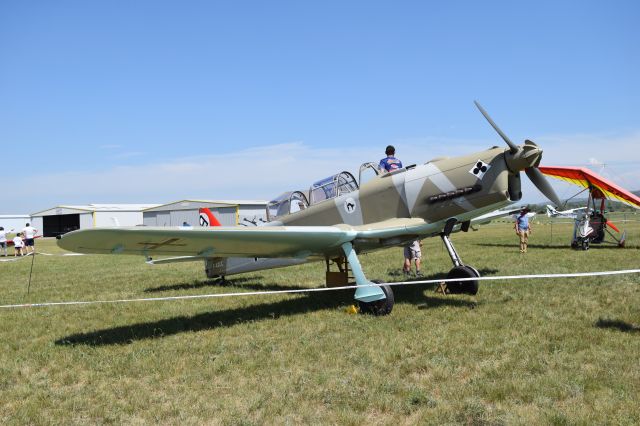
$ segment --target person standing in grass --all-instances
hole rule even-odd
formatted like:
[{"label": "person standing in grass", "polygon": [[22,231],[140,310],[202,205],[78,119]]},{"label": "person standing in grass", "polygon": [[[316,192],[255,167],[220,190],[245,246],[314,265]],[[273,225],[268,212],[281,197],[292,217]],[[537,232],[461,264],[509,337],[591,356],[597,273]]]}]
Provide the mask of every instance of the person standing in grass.
[{"label": "person standing in grass", "polygon": [[24,243],[25,249],[24,247],[25,254],[30,248],[31,253],[35,253],[34,240],[37,233],[37,229],[31,226],[30,227],[30,223],[26,223],[26,225],[22,232],[25,239]]},{"label": "person standing in grass", "polygon": [[14,248],[14,257],[17,257],[18,255],[22,256],[23,254],[23,241],[21,237],[21,233],[17,233],[15,237],[13,238]]},{"label": "person standing in grass", "polygon": [[8,233],[13,231],[13,229],[6,231],[5,232],[4,227],[0,226],[0,248],[3,252],[3,256],[6,257],[7,255],[7,235]]},{"label": "person standing in grass", "polygon": [[420,270],[421,262],[421,248],[422,244],[420,240],[415,240],[408,245],[404,247],[404,260],[403,271],[406,278],[409,278],[411,274],[412,264],[412,260],[414,261],[416,268],[416,277],[422,277],[422,274]]},{"label": "person standing in grass", "polygon": [[514,228],[516,232],[519,237],[520,243],[520,253],[527,253],[528,239],[530,234],[532,230],[527,213],[530,211],[524,206],[515,221]]}]

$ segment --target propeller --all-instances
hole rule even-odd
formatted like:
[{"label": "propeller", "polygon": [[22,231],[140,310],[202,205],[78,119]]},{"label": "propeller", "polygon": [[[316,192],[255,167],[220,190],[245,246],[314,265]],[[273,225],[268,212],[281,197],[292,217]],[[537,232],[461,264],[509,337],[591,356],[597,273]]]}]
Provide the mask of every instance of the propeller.
[{"label": "propeller", "polygon": [[502,138],[510,148],[510,153],[514,154],[518,151],[519,147],[510,140],[507,136],[497,125],[491,118],[484,108],[476,101],[474,100],[476,106],[485,118],[494,129]]},{"label": "propeller", "polygon": [[562,203],[551,186],[542,173],[537,167],[525,168],[525,172],[528,177],[536,187],[541,192],[551,201],[558,207],[562,205]]},{"label": "propeller", "polygon": [[510,172],[514,175],[518,175],[521,170],[524,170],[527,176],[540,192],[544,194],[547,198],[557,206],[561,206],[561,201],[538,167],[543,151],[533,142],[526,139],[524,145],[519,146],[513,143],[503,131],[499,128],[486,111],[477,101],[473,102],[488,122],[501,137],[509,147],[508,151],[505,155],[505,161]]}]

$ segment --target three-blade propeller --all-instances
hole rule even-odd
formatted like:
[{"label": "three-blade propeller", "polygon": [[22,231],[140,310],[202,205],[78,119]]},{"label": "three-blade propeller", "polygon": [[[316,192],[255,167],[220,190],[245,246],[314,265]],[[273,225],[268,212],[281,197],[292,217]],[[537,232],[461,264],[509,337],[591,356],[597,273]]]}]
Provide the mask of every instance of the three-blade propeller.
[{"label": "three-blade propeller", "polygon": [[562,204],[559,198],[540,170],[537,167],[540,163],[542,152],[535,143],[529,140],[525,141],[524,145],[519,146],[513,143],[501,129],[496,124],[480,104],[476,101],[473,101],[484,117],[505,142],[509,148],[509,152],[504,154],[507,166],[512,173],[516,174],[523,169],[536,188],[558,207]]}]

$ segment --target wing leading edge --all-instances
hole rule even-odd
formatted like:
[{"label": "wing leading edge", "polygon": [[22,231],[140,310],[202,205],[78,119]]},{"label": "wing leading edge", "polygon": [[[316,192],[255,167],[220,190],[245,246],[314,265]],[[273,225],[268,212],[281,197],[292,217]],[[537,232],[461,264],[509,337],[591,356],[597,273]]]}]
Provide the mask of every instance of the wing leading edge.
[{"label": "wing leading edge", "polygon": [[80,253],[113,254],[139,254],[147,256],[156,255],[218,257],[305,257],[315,254],[322,254],[354,239],[356,233],[348,227],[336,226],[299,226],[293,227],[279,226],[265,227],[252,228],[241,227],[227,228],[186,229],[137,227],[133,228],[99,228],[75,231],[65,234],[57,243],[63,249]]}]

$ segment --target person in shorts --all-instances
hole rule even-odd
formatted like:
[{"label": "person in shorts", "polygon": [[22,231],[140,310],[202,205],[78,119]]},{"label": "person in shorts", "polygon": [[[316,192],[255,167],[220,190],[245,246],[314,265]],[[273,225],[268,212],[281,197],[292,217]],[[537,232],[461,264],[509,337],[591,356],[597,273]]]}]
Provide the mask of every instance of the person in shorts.
[{"label": "person in shorts", "polygon": [[416,268],[416,277],[422,277],[422,274],[420,270],[421,262],[421,248],[422,244],[420,240],[415,240],[408,245],[404,247],[404,262],[403,271],[406,277],[410,277],[412,268],[412,260],[415,264]]},{"label": "person in shorts", "polygon": [[31,253],[35,253],[34,240],[38,230],[30,225],[28,222],[25,227],[22,231],[24,238],[25,254],[28,254],[25,252],[30,251]]},{"label": "person in shorts", "polygon": [[515,221],[514,228],[519,238],[520,242],[520,253],[526,253],[528,245],[528,240],[532,230],[531,225],[529,222],[529,218],[527,215],[529,209],[525,207],[521,211]]},{"label": "person in shorts", "polygon": [[19,233],[13,238],[14,248],[14,257],[21,256],[23,256],[23,240],[21,237],[21,233]]},{"label": "person in shorts", "polygon": [[0,226],[0,248],[3,252],[3,256],[7,257],[7,235],[8,233],[13,231],[13,229],[9,230],[8,231],[3,228],[5,227]]}]

